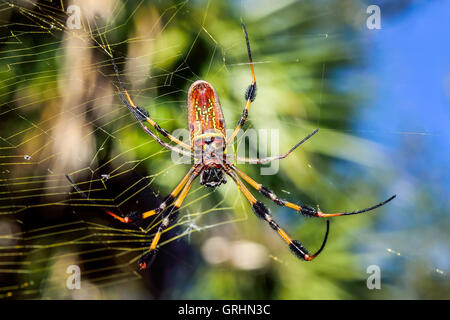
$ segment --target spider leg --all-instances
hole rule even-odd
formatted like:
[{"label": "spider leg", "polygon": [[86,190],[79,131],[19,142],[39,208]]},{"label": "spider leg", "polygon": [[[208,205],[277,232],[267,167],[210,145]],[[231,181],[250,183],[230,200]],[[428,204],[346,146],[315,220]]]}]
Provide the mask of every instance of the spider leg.
[{"label": "spider leg", "polygon": [[[152,119],[147,111],[141,107],[135,105],[132,100],[120,76],[117,64],[111,59],[116,75],[119,81],[121,93],[119,95],[121,99],[133,115],[134,115],[144,129],[144,127],[141,122],[144,121],[148,122],[151,126],[155,128],[160,134],[174,142],[182,147],[187,150],[192,151],[192,147],[181,141],[172,135],[166,130],[162,128]],[[148,127],[147,130],[143,129],[148,133]]]},{"label": "spider leg", "polygon": [[249,163],[264,164],[268,163],[274,160],[278,160],[283,159],[285,158],[297,148],[318,132],[319,129],[315,129],[315,130],[299,142],[287,152],[281,155],[274,156],[262,158],[261,159],[257,158],[247,158],[237,157],[237,160]]},{"label": "spider leg", "polygon": [[[160,204],[158,208],[154,209],[141,213],[136,212],[127,214],[125,217],[122,217],[105,208],[100,207],[104,212],[123,223],[133,223],[150,217],[160,213],[168,207],[172,203],[175,198],[180,192],[187,182],[192,174],[195,170],[197,166],[193,166],[188,172],[185,176],[165,200]],[[74,183],[67,173],[65,176],[78,193],[80,193],[84,198],[88,199],[88,196]],[[91,202],[96,203],[95,201],[91,200]]]},{"label": "spider leg", "polygon": [[327,220],[327,224],[325,236],[321,246],[319,250],[315,254],[310,255],[307,249],[297,240],[293,240],[276,222],[272,217],[268,208],[261,202],[257,200],[245,186],[239,178],[231,168],[227,168],[226,171],[228,175],[232,178],[240,190],[244,195],[250,203],[254,212],[256,216],[266,221],[272,229],[276,231],[280,237],[284,240],[291,250],[297,257],[306,261],[310,261],[317,257],[321,252],[325,246],[328,237],[329,229],[329,220]]},{"label": "spider leg", "polygon": [[250,64],[252,76],[252,82],[246,90],[245,94],[245,98],[247,101],[240,119],[238,122],[237,126],[231,136],[227,139],[227,144],[230,144],[233,140],[242,126],[243,126],[248,116],[248,113],[251,103],[255,100],[257,87],[256,86],[256,81],[253,62],[251,52],[249,40],[248,36],[247,31],[244,24],[242,22],[242,26],[246,41],[247,48]]},{"label": "spider leg", "polygon": [[130,214],[125,217],[124,220],[125,223],[135,222],[141,220],[146,219],[150,217],[158,214],[165,210],[169,205],[171,205],[174,200],[189,180],[194,172],[198,167],[198,165],[194,165],[188,172],[171,193],[165,199],[159,206],[159,207],[139,214],[135,213]]},{"label": "spider leg", "polygon": [[146,126],[139,122],[144,131],[149,135],[156,140],[158,144],[159,144],[165,148],[178,153],[192,158],[194,156],[191,152],[187,151],[181,149],[171,145],[163,141],[154,133]]},{"label": "spider leg", "polygon": [[146,126],[142,123],[140,119],[138,114],[134,112],[128,101],[125,98],[122,93],[119,93],[119,96],[126,106],[129,108],[133,115],[137,120],[142,129],[162,146],[168,149],[187,156],[192,157],[194,157],[192,153],[188,151],[180,149],[167,143],[163,141],[154,133]]},{"label": "spider leg", "polygon": [[157,231],[152,240],[149,251],[142,256],[138,261],[139,266],[141,270],[149,267],[155,257],[158,250],[157,247],[162,234],[169,224],[177,219],[179,213],[179,209],[184,200],[188,193],[195,179],[197,178],[201,171],[201,166],[194,166],[193,172],[188,175],[188,179],[181,192],[168,213],[164,215],[164,218],[159,226]]},{"label": "spider leg", "polygon": [[288,207],[297,211],[305,215],[310,216],[326,218],[338,216],[353,215],[361,213],[370,211],[382,206],[387,203],[394,199],[396,196],[395,194],[386,200],[375,205],[364,209],[350,212],[336,213],[325,213],[309,206],[300,206],[291,202],[278,198],[276,194],[261,184],[258,183],[242,171],[232,164],[231,168],[248,183],[255,189],[259,191],[261,194],[270,199],[278,205]]}]

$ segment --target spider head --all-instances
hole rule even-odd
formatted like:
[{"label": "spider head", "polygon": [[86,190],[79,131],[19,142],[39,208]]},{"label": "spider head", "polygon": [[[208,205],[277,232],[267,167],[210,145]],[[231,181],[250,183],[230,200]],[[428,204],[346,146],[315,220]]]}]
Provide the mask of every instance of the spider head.
[{"label": "spider head", "polygon": [[214,167],[209,167],[205,169],[201,172],[200,179],[200,184],[206,186],[206,187],[215,188],[219,186],[219,185],[223,183],[225,184],[227,182],[222,169]]}]

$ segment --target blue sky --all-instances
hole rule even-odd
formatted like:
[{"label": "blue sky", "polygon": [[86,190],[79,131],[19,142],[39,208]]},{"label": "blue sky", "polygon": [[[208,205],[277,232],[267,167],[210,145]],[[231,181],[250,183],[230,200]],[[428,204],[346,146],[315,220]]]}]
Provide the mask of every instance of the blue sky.
[{"label": "blue sky", "polygon": [[369,74],[375,84],[371,105],[360,110],[364,110],[355,129],[364,132],[368,130],[364,135],[394,148],[402,148],[406,134],[418,144],[418,153],[410,155],[405,165],[413,176],[416,170],[421,170],[426,159],[427,170],[440,170],[446,188],[450,188],[449,176],[447,170],[450,157],[450,43],[448,33],[450,29],[450,1],[428,1],[412,7],[403,13],[393,18],[383,18],[383,9],[381,5],[382,30],[367,30],[367,59],[369,63],[364,71]]},{"label": "blue sky", "polygon": [[448,252],[448,222],[450,183],[449,165],[450,161],[450,40],[450,1],[426,1],[415,5],[393,17],[383,17],[383,5],[381,9],[382,28],[378,30],[366,30],[363,36],[366,53],[366,65],[356,73],[369,81],[372,90],[367,94],[370,98],[364,101],[359,116],[355,118],[354,129],[358,135],[377,141],[389,147],[392,152],[391,158],[394,166],[394,181],[399,181],[398,185],[391,187],[400,196],[379,225],[380,230],[397,230],[409,236],[400,243],[392,243],[392,246],[410,246],[405,250],[407,254],[419,256],[429,261],[432,266],[446,269],[450,267]]}]

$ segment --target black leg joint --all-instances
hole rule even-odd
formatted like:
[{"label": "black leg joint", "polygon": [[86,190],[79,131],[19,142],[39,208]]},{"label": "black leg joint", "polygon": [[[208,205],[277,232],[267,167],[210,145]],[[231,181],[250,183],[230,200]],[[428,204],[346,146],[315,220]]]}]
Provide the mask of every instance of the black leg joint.
[{"label": "black leg joint", "polygon": [[245,98],[246,100],[250,100],[252,103],[255,99],[257,90],[256,83],[252,83],[246,90],[245,94]]},{"label": "black leg joint", "polygon": [[167,137],[169,136],[169,132],[165,129],[161,128],[157,123],[155,126],[155,127],[163,136]]},{"label": "black leg joint", "polygon": [[307,249],[298,241],[297,240],[293,240],[289,245],[290,250],[299,258],[303,260],[305,260],[305,255],[309,255],[309,253]]},{"label": "black leg joint", "polygon": [[273,192],[269,189],[264,186],[261,186],[261,187],[259,191],[260,193],[266,197],[271,198],[271,195],[273,195]]},{"label": "black leg joint", "polygon": [[279,225],[273,220],[272,219],[269,223],[270,227],[274,230],[277,231],[279,229]]},{"label": "black leg joint", "polygon": [[315,208],[308,206],[302,206],[300,212],[305,215],[310,216],[317,216],[317,210]]},{"label": "black leg joint", "polygon": [[265,220],[266,216],[266,215],[270,215],[270,211],[269,210],[264,204],[259,201],[256,201],[252,206],[252,208],[255,214],[260,218]]},{"label": "black leg joint", "polygon": [[148,111],[143,108],[139,106],[136,106],[134,112],[139,121],[144,121],[149,115]]},{"label": "black leg joint", "polygon": [[246,109],[244,109],[243,113],[240,119],[239,120],[237,125],[239,126],[243,126],[248,116],[248,110]]},{"label": "black leg joint", "polygon": [[273,192],[269,189],[263,186],[262,185],[259,191],[261,194],[275,202],[277,205],[284,206],[286,202],[285,200],[277,198]]}]

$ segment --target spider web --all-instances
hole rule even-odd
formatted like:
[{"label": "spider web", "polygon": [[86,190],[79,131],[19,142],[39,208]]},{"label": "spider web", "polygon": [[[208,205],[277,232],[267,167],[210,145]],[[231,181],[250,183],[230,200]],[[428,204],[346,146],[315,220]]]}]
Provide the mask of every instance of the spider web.
[{"label": "spider web", "polygon": [[[125,226],[103,213],[104,207],[122,216],[130,212],[141,212],[157,206],[187,171],[188,166],[172,163],[170,153],[143,133],[118,96],[118,82],[110,59],[117,62],[122,78],[135,104],[145,107],[159,124],[170,131],[186,126],[185,100],[189,83],[202,78],[214,84],[217,91],[227,93],[221,100],[229,129],[242,113],[242,93],[249,80],[248,62],[239,23],[223,34],[213,18],[220,6],[213,2],[205,2],[202,7],[190,1],[170,2],[153,6],[145,1],[134,4],[118,1],[75,2],[82,9],[80,29],[69,29],[67,21],[68,2],[26,1],[3,1],[0,5],[1,28],[0,51],[2,84],[0,88],[1,109],[0,160],[1,179],[0,216],[0,297],[22,298],[49,297],[81,298],[107,297],[126,284],[129,292],[143,290],[145,275],[137,271],[136,262],[146,251],[160,221],[159,216],[139,224]],[[252,42],[253,49],[261,58],[256,61],[258,81],[267,94],[263,104],[252,109],[249,128],[281,128],[279,135],[285,139],[280,147],[287,149],[296,143],[299,135],[305,135],[319,126],[324,134],[302,148],[281,169],[285,172],[296,172],[299,163],[309,172],[300,179],[284,176],[288,183],[274,190],[281,196],[291,200],[299,198],[289,190],[301,190],[301,195],[328,208],[365,207],[353,190],[366,190],[364,196],[374,193],[385,183],[385,176],[372,173],[371,178],[345,190],[335,183],[339,177],[326,169],[326,160],[311,160],[303,150],[371,167],[388,162],[383,146],[354,136],[340,127],[340,110],[324,116],[320,108],[343,97],[328,90],[326,79],[329,65],[348,59],[348,51],[338,51],[333,59],[321,58],[321,51],[337,50],[329,33],[302,33],[303,44],[312,45],[318,52],[307,52],[299,59],[299,51],[290,38],[287,53],[281,54],[258,48],[258,41]],[[194,186],[182,207],[180,218],[169,229],[160,243],[160,255],[164,255],[166,245],[180,239],[196,241],[191,233],[201,234],[214,227],[214,232],[229,232],[219,227],[246,220],[251,211],[242,195],[237,198],[235,186],[230,183],[215,191]],[[67,268],[72,264],[82,268],[84,296],[75,291],[66,291]],[[344,266],[337,256],[341,247],[329,243],[330,255],[318,268],[319,273],[327,269],[327,261]],[[319,224],[310,230],[301,229],[310,246],[317,246],[323,226]],[[284,118],[276,115],[288,110],[291,92],[309,92],[292,99],[305,107],[296,114],[284,113]],[[372,250],[399,258],[408,255],[382,243]],[[275,246],[269,255],[273,262],[292,266]],[[346,235],[349,243],[363,242],[367,238],[361,231]],[[337,220],[332,227],[338,236],[353,226]],[[284,81],[293,65],[302,79],[297,83]],[[172,263],[189,263],[188,259],[174,253],[169,255]],[[87,199],[77,192],[65,178],[66,173],[86,195]],[[325,200],[322,193],[346,196],[350,202],[334,197]],[[307,65],[318,64],[320,73],[309,73]],[[282,29],[273,31],[272,42],[283,44],[277,34]],[[240,139],[235,147],[245,148],[246,140]],[[287,97],[285,111],[278,96]],[[273,76],[271,68],[275,64],[281,71]],[[435,273],[446,274],[443,270],[433,267]],[[322,47],[326,39],[331,47]]]},{"label": "spider web", "polygon": [[[107,208],[119,214],[146,210],[157,206],[162,200],[156,180],[169,179],[168,189],[183,169],[169,161],[162,163],[171,154],[141,133],[132,118],[117,97],[117,79],[113,73],[111,59],[115,57],[120,68],[134,63],[134,70],[146,70],[132,87],[130,82],[126,82],[132,97],[142,103],[150,101],[157,104],[181,103],[165,99],[181,90],[172,85],[176,77],[189,81],[196,75],[184,62],[179,46],[162,46],[161,50],[125,60],[122,47],[139,50],[154,42],[156,37],[167,28],[188,2],[173,5],[163,10],[157,20],[150,23],[151,33],[123,40],[117,40],[143,2],[136,6],[134,12],[127,12],[127,4],[113,1],[104,6],[85,3],[80,29],[68,29],[64,3],[23,1],[2,2],[0,10],[5,20],[16,21],[2,26],[2,123],[15,124],[3,129],[1,150],[2,184],[1,212],[2,218],[1,275],[6,284],[0,288],[0,297],[14,297],[57,296],[68,275],[64,270],[72,264],[81,266],[90,286],[99,288],[142,278],[136,268],[137,260],[147,249],[160,217],[140,225],[125,226],[97,217],[103,214],[99,208]],[[194,188],[180,210],[191,209],[189,216],[184,215],[169,229],[178,228],[179,232],[161,241],[160,247],[189,234],[241,220],[228,214],[233,206],[220,201],[202,201],[213,205],[203,209],[196,204],[207,198],[212,198],[213,192],[199,193],[204,188]],[[86,195],[88,200],[72,188],[65,175],[66,173]],[[156,158],[159,163],[147,173],[142,164]],[[179,58],[183,62],[168,69],[158,66]],[[162,125],[173,119],[157,117],[157,121]],[[201,219],[214,212],[214,219]],[[44,274],[48,277],[44,284],[39,281]],[[166,89],[164,94],[158,94],[159,89]],[[65,65],[60,72],[58,64]],[[154,86],[146,86],[149,80]],[[194,38],[191,48],[197,43]],[[121,76],[127,77],[126,70]],[[95,89],[91,90],[88,81]]]}]

